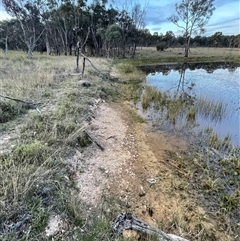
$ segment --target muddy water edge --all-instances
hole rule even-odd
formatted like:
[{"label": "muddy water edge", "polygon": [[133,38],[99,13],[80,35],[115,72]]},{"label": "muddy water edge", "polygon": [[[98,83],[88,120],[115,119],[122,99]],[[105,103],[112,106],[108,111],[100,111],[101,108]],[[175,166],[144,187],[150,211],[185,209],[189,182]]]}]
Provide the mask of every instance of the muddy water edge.
[{"label": "muddy water edge", "polygon": [[[198,240],[235,240],[240,234],[239,226],[240,224],[240,192],[239,188],[240,178],[240,148],[232,146],[226,139],[222,140],[215,135],[210,129],[197,133],[192,142],[188,142],[177,133],[164,131],[159,129],[154,122],[150,121],[146,115],[141,116],[146,119],[145,134],[146,141],[157,160],[155,166],[159,171],[159,177],[162,183],[155,186],[155,191],[166,192],[169,196],[171,192],[175,192],[181,198],[176,198],[178,204],[179,210],[170,208],[174,212],[175,220],[172,224],[185,231],[192,232],[187,227],[193,225],[196,232],[202,239]],[[222,66],[234,68],[236,64],[218,62],[220,63],[202,64],[197,66],[208,67],[208,70]],[[153,205],[153,211],[155,208],[155,218],[159,215],[160,221],[163,214],[159,209],[164,209],[167,215],[166,207],[160,206],[156,200]],[[135,99],[132,103],[138,110],[140,115],[142,114],[141,106],[142,102]],[[136,92],[133,97],[142,92],[143,87],[141,85],[130,88]],[[173,65],[163,65],[166,71],[173,68]],[[148,69],[153,66],[141,66],[141,69]],[[180,212],[191,213],[192,217],[187,216]],[[162,178],[161,170],[165,170],[165,174]],[[195,140],[202,140],[201,144]],[[169,185],[167,190],[165,185]],[[167,143],[167,146],[161,143]],[[197,64],[193,67],[196,68]]]}]

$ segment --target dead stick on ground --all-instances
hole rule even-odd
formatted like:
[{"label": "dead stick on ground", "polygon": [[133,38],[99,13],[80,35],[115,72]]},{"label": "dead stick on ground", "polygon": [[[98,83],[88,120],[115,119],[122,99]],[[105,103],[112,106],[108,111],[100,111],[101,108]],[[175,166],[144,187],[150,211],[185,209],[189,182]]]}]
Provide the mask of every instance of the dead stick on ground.
[{"label": "dead stick on ground", "polygon": [[114,222],[112,228],[113,234],[117,236],[122,235],[124,230],[133,230],[149,237],[154,237],[155,239],[153,240],[164,241],[188,241],[188,240],[172,234],[168,234],[153,226],[151,226],[147,223],[144,222],[140,220],[128,213],[124,213],[119,215]]},{"label": "dead stick on ground", "polygon": [[98,146],[101,151],[104,151],[104,147],[100,146],[102,145],[98,143],[86,130],[85,132],[86,134],[91,140],[93,142]]},{"label": "dead stick on ground", "polygon": [[39,112],[38,108],[38,104],[39,105],[42,103],[37,103],[24,101],[19,99],[13,98],[8,96],[0,95],[0,97],[7,99],[14,100],[12,101],[19,102],[25,104],[28,108],[35,109],[37,109]]}]

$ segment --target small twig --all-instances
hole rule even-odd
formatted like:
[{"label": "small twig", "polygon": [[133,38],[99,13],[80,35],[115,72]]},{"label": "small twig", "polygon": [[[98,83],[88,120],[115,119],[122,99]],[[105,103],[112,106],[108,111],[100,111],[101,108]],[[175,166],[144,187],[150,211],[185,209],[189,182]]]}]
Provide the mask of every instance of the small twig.
[{"label": "small twig", "polygon": [[81,73],[70,73],[69,76],[81,76],[83,74]]},{"label": "small twig", "polygon": [[110,139],[111,138],[115,138],[115,135],[111,136],[109,136],[106,140]]},{"label": "small twig", "polygon": [[82,233],[84,230],[83,228],[87,225],[88,217],[87,217],[85,221],[85,222],[81,228],[80,229]]}]

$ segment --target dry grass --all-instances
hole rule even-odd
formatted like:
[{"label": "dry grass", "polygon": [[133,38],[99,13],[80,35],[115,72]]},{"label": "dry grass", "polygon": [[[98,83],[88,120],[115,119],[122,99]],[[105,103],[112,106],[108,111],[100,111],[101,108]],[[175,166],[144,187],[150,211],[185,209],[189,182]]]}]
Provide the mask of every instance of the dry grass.
[{"label": "dry grass", "polygon": [[[240,49],[238,48],[224,48],[204,47],[193,47],[190,49],[189,58],[194,58],[201,57],[205,58],[212,57],[219,57],[223,59],[227,58],[238,59],[239,61],[240,55]],[[178,47],[173,48],[169,48],[163,51],[157,51],[155,47],[143,47],[137,49],[137,58],[167,58],[171,57],[175,58],[179,58],[179,57],[184,59],[184,48]]]},{"label": "dry grass", "polygon": [[[84,132],[84,125],[93,118],[92,110],[98,98],[108,100],[116,98],[117,93],[113,83],[99,77],[87,61],[83,78],[91,82],[91,86],[87,88],[76,85],[81,76],[70,76],[75,70],[76,61],[75,57],[65,56],[48,56],[35,53],[33,59],[27,59],[24,52],[9,51],[7,58],[1,52],[0,59],[0,95],[41,104],[38,105],[39,112],[35,109],[15,112],[9,112],[12,118],[1,124],[0,137],[6,140],[0,150],[0,239],[6,241],[15,240],[20,238],[31,240],[46,240],[45,229],[51,214],[58,214],[65,217],[65,223],[69,226],[61,236],[65,240],[75,232],[76,240],[81,238],[83,234],[76,227],[83,226],[81,204],[73,202],[76,189],[71,177],[72,173],[72,167],[67,165],[64,160],[70,157],[77,150],[81,151],[92,142]],[[103,73],[108,74],[112,65],[111,60],[90,58],[96,67]],[[18,110],[24,107],[20,103],[0,97],[1,103],[7,103],[10,109]],[[1,109],[3,114],[9,109]]]}]

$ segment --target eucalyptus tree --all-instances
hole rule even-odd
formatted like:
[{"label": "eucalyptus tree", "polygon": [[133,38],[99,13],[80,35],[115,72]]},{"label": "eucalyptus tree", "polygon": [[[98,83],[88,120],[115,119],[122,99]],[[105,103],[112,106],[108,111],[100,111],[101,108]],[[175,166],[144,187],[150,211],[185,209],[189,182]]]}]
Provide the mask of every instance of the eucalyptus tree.
[{"label": "eucalyptus tree", "polygon": [[223,32],[215,32],[211,37],[211,41],[213,46],[215,47],[219,47],[224,45],[223,44],[224,37],[222,33]]},{"label": "eucalyptus tree", "polygon": [[34,48],[35,48],[45,29],[44,27],[43,18],[44,12],[46,11],[45,6],[45,1],[43,0],[31,0],[33,1],[25,0],[2,0],[4,8],[8,14],[17,19],[20,25],[20,27],[22,31],[22,35],[18,36],[20,37],[22,42],[24,42],[27,47],[28,53],[28,57],[31,58],[33,54],[32,55]]},{"label": "eucalyptus tree", "polygon": [[6,54],[8,53],[8,49],[17,49],[19,48],[24,49],[23,46],[23,44],[20,39],[19,36],[21,36],[20,26],[18,21],[15,19],[9,19],[11,20],[6,20],[0,21],[0,48],[4,49],[4,53]]},{"label": "eucalyptus tree", "polygon": [[167,46],[167,47],[171,47],[173,44],[175,40],[175,36],[173,32],[171,31],[167,31],[165,35],[162,37],[162,41],[166,42]]},{"label": "eucalyptus tree", "polygon": [[50,26],[48,26],[48,32],[49,32],[48,36],[51,36],[54,45],[53,47],[57,53],[57,55],[60,51],[60,48],[63,52],[64,50],[65,55],[69,54],[69,39],[70,39],[69,35],[71,32],[74,26],[74,19],[73,15],[74,11],[74,7],[73,3],[69,0],[49,0],[49,4],[50,12],[49,11],[50,19],[50,23],[49,21]]},{"label": "eucalyptus tree", "polygon": [[145,1],[145,3],[139,4],[138,1],[129,1],[125,0],[125,1],[121,6],[120,2],[117,6],[119,12],[118,22],[122,28],[124,32],[123,47],[122,56],[125,57],[125,53],[128,46],[128,52],[130,52],[132,58],[134,58],[137,44],[140,44],[141,40],[141,37],[143,37],[143,31],[145,26],[145,22],[144,21],[147,10],[148,5],[148,1]]},{"label": "eucalyptus tree", "polygon": [[[119,25],[115,24],[111,24],[113,25],[109,25],[107,29],[105,34],[108,45],[108,56],[109,58],[109,54],[113,55],[112,56],[112,57],[119,56],[120,52],[121,52],[123,36],[123,32],[122,28]],[[112,49],[111,53],[110,53],[110,49],[111,51]]]},{"label": "eucalyptus tree", "polygon": [[181,0],[183,1],[179,4],[176,3],[175,6],[176,14],[174,14],[170,17],[168,19],[181,29],[183,33],[185,40],[185,57],[188,57],[189,51],[190,40],[192,35],[195,34],[200,34],[204,33],[204,26],[206,25],[212,14],[215,9],[214,4],[214,0]]},{"label": "eucalyptus tree", "polygon": [[130,31],[132,30],[133,22],[128,13],[126,10],[122,10],[119,14],[118,19],[118,23],[121,28],[122,28],[123,32],[122,52],[121,54],[124,59],[126,52],[126,48],[128,44],[130,44],[129,40],[130,36]]},{"label": "eucalyptus tree", "polygon": [[147,11],[148,3],[145,2],[145,6],[144,4],[143,7],[138,3],[133,3],[130,12],[130,16],[132,20],[132,27],[130,32],[130,36],[132,43],[132,52],[131,57],[134,58],[135,56],[137,43],[138,44],[140,43],[141,31],[145,26],[145,21],[144,21]]},{"label": "eucalyptus tree", "polygon": [[233,46],[234,47],[239,48],[240,46],[240,34],[239,34],[235,36],[234,35]]},{"label": "eucalyptus tree", "polygon": [[89,41],[90,46],[94,48],[96,56],[97,55],[99,55],[104,45],[105,40],[105,33],[110,21],[109,20],[109,13],[106,7],[107,0],[96,0],[89,6],[90,20],[90,25],[91,35],[90,39],[91,43]]},{"label": "eucalyptus tree", "polygon": [[150,29],[145,29],[147,28],[140,30],[139,33],[140,31],[139,35],[140,37],[139,41],[139,45],[142,47],[146,47],[152,44],[153,40],[152,42],[152,36],[149,30]]},{"label": "eucalyptus tree", "polygon": [[5,55],[7,55],[8,50],[8,46],[9,30],[9,22],[7,21],[1,21],[0,24],[0,48],[3,48],[4,50]]}]

